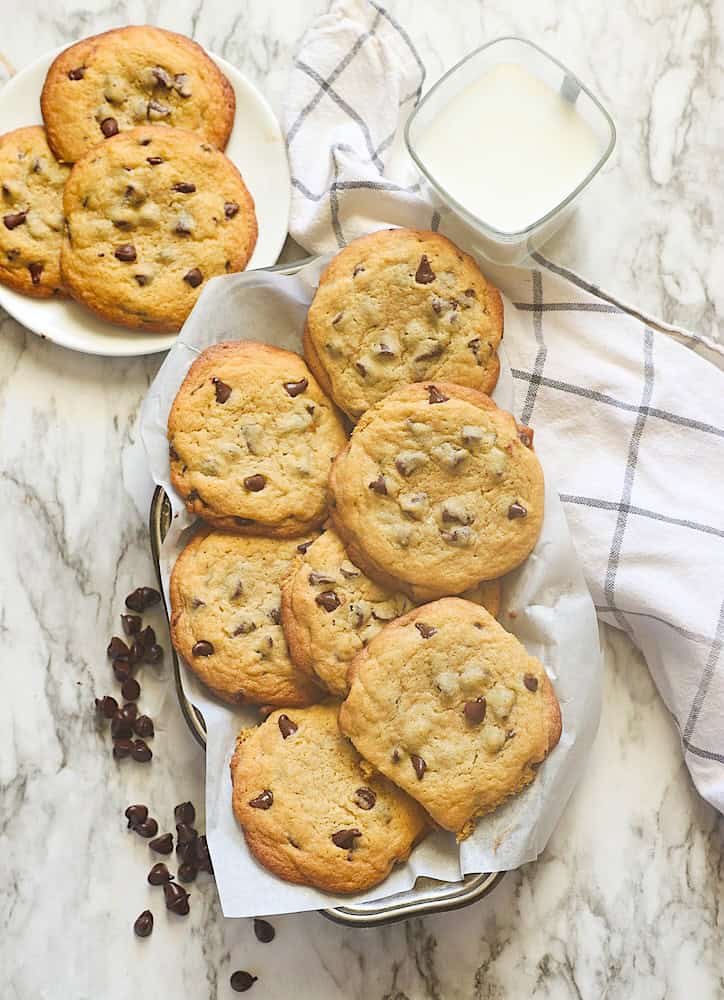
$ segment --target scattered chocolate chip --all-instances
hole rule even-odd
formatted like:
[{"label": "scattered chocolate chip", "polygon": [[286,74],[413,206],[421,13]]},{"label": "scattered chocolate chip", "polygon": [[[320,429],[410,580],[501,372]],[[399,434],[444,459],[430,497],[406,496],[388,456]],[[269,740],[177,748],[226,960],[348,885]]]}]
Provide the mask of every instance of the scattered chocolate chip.
[{"label": "scattered chocolate chip", "polygon": [[154,725],[152,720],[149,716],[144,714],[137,717],[133,724],[133,728],[136,735],[145,739],[152,738],[155,734]]},{"label": "scattered chocolate chip", "polygon": [[147,937],[152,933],[154,924],[154,919],[151,911],[145,910],[138,916],[133,925],[134,933],[139,937],[143,938]]},{"label": "scattered chocolate chip", "polygon": [[120,760],[130,756],[133,750],[133,744],[130,739],[123,738],[114,740],[113,748],[112,752],[114,759]]},{"label": "scattered chocolate chip", "polygon": [[259,978],[244,970],[238,970],[233,973],[230,978],[230,984],[232,989],[236,992],[247,992]]},{"label": "scattered chocolate chip", "polygon": [[315,603],[323,608],[330,613],[340,606],[340,601],[338,596],[335,591],[330,590],[324,591],[315,597]]},{"label": "scattered chocolate chip", "polygon": [[434,281],[436,276],[432,270],[426,255],[422,255],[418,268],[415,274],[415,282],[421,284],[428,284]]},{"label": "scattered chocolate chip", "polygon": [[171,853],[173,849],[173,837],[171,833],[166,833],[150,841],[149,844],[150,849],[160,854],[167,855]]},{"label": "scattered chocolate chip", "polygon": [[297,724],[285,714],[279,715],[278,725],[283,738],[285,740],[290,736],[297,732],[298,728]]},{"label": "scattered chocolate chip", "polygon": [[518,437],[525,447],[532,449],[533,445],[534,432],[532,428],[520,426],[518,429]]},{"label": "scattered chocolate chip", "polygon": [[231,219],[237,214],[239,210],[239,205],[235,202],[231,201],[229,202],[225,202],[224,207],[224,214],[227,219]]},{"label": "scattered chocolate chip", "polygon": [[199,870],[206,871],[213,874],[213,867],[208,846],[206,835],[201,835],[192,844],[195,863]]},{"label": "scattered chocolate chip", "polygon": [[384,476],[381,473],[377,478],[368,484],[368,488],[380,495],[387,495],[387,489]]},{"label": "scattered chocolate chip", "polygon": [[152,141],[150,137],[146,137],[138,140],[140,145],[145,147],[149,145],[150,145],[151,141]]},{"label": "scattered chocolate chip", "polygon": [[149,818],[133,827],[134,831],[142,837],[146,839],[154,838],[158,832],[158,822],[153,818],[149,817]]},{"label": "scattered chocolate chip", "polygon": [[418,755],[412,754],[410,758],[418,780],[422,780],[422,779],[427,768],[427,765],[424,759]]},{"label": "scattered chocolate chip", "polygon": [[213,655],[214,651],[214,645],[210,642],[205,640],[197,641],[192,648],[192,655],[197,657],[202,656],[204,657]]},{"label": "scattered chocolate chip", "polygon": [[400,760],[400,754],[399,749],[395,748],[392,753],[391,758],[394,763],[398,763]]},{"label": "scattered chocolate chip", "polygon": [[429,400],[429,404],[445,403],[450,398],[445,395],[434,385],[428,385],[426,388],[428,392]]},{"label": "scattered chocolate chip", "polygon": [[508,519],[525,518],[527,515],[527,510],[522,504],[515,502],[508,508]]},{"label": "scattered chocolate chip", "polygon": [[347,850],[351,850],[354,846],[355,839],[362,836],[361,831],[355,828],[339,830],[330,836],[335,846]]},{"label": "scattered chocolate chip", "polygon": [[216,402],[223,404],[229,399],[232,391],[231,387],[218,378],[214,376],[211,380],[215,388],[215,392]]},{"label": "scattered chocolate chip", "polygon": [[118,702],[111,696],[103,696],[105,697],[95,699],[95,705],[97,710],[105,719],[112,719],[118,709]]},{"label": "scattered chocolate chip", "polygon": [[125,719],[133,725],[138,715],[138,709],[136,703],[131,701],[124,704],[120,710],[119,708],[119,714]]},{"label": "scattered chocolate chip", "polygon": [[178,872],[178,877],[182,882],[187,883],[194,881],[197,877],[198,871],[197,867],[190,862],[184,861],[179,865]]},{"label": "scattered chocolate chip", "polygon": [[113,672],[118,682],[122,684],[131,676],[132,668],[128,658],[119,658],[113,661]]},{"label": "scattered chocolate chip", "polygon": [[353,278],[365,270],[364,266],[360,263],[355,265],[352,274]]},{"label": "scattered chocolate chip", "polygon": [[164,896],[167,910],[184,916],[190,912],[189,902],[188,904],[189,895],[183,887],[174,882],[168,882],[163,885]]},{"label": "scattered chocolate chip", "polygon": [[191,234],[194,225],[193,221],[189,216],[185,215],[184,217],[180,218],[175,227],[175,233],[183,236]]},{"label": "scattered chocolate chip", "polygon": [[196,817],[195,809],[193,805],[190,801],[186,801],[175,806],[174,811],[174,817],[178,823],[193,824]]},{"label": "scattered chocolate chip", "polygon": [[70,80],[75,81],[80,80],[84,78],[85,71],[85,67],[78,67],[69,71],[67,75]]},{"label": "scattered chocolate chip", "polygon": [[197,287],[203,282],[203,275],[199,268],[193,268],[185,274],[183,280],[193,288]]},{"label": "scattered chocolate chip", "polygon": [[464,706],[464,714],[468,722],[475,725],[479,724],[485,719],[487,705],[484,697],[480,697],[475,700],[466,702]]},{"label": "scattered chocolate chip", "polygon": [[128,828],[133,829],[140,824],[146,821],[148,817],[148,807],[142,804],[132,804],[127,807],[124,814],[128,821]]},{"label": "scattered chocolate chip", "polygon": [[171,114],[171,109],[167,106],[163,105],[157,101],[153,99],[148,102],[147,109],[147,118],[150,120],[157,120],[166,117]]},{"label": "scattered chocolate chip", "polygon": [[361,787],[356,790],[355,795],[355,803],[362,809],[368,811],[374,807],[376,802],[376,795],[372,790],[367,787]]},{"label": "scattered chocolate chip", "polygon": [[363,363],[359,362],[355,362],[354,367],[363,378],[367,375],[367,369]]},{"label": "scattered chocolate chip", "polygon": [[538,687],[538,681],[536,677],[531,674],[525,674],[523,678],[523,682],[526,688],[531,692],[536,692]]},{"label": "scattered chocolate chip", "polygon": [[153,644],[146,652],[146,662],[153,664],[158,663],[163,657],[163,648],[158,644]]},{"label": "scattered chocolate chip", "polygon": [[297,546],[297,551],[301,554],[305,554],[309,548],[313,543],[314,539],[302,543]]},{"label": "scattered chocolate chip", "polygon": [[118,124],[115,118],[109,117],[102,120],[100,124],[100,128],[105,138],[108,138],[118,134],[119,130]]},{"label": "scattered chocolate chip", "polygon": [[266,484],[266,477],[260,474],[255,474],[244,479],[244,485],[247,490],[253,492],[258,492],[264,489]]},{"label": "scattered chocolate chip", "polygon": [[[162,885],[172,880],[173,877],[166,865],[160,862],[153,865],[148,874],[147,880],[150,884],[155,886]],[[149,846],[153,846],[153,840]],[[169,852],[160,852],[164,854]]]},{"label": "scattered chocolate chip", "polygon": [[125,717],[121,710],[116,712],[111,720],[111,735],[114,740],[122,741],[127,740],[131,737],[133,732],[132,725],[132,721]]},{"label": "scattered chocolate chip", "polygon": [[197,190],[195,184],[186,182],[179,182],[173,185],[172,190],[181,193],[188,194],[193,193]]},{"label": "scattered chocolate chip", "polygon": [[146,157],[148,163],[153,166],[163,164],[163,158],[159,156]]},{"label": "scattered chocolate chip", "polygon": [[107,647],[107,654],[109,658],[113,660],[122,657],[128,657],[130,652],[128,645],[120,637],[114,636],[111,639]]},{"label": "scattered chocolate chip", "polygon": [[418,621],[415,625],[416,629],[420,632],[421,636],[425,639],[431,638],[438,630],[434,627]]},{"label": "scattered chocolate chip", "polygon": [[136,635],[140,632],[142,625],[142,620],[140,616],[134,615],[121,614],[120,616],[124,633],[128,636]]},{"label": "scattered chocolate chip", "polygon": [[339,311],[333,318],[331,322],[334,326],[338,325],[341,321],[344,315],[343,311]]},{"label": "scattered chocolate chip", "polygon": [[135,274],[134,278],[139,286],[140,287],[144,287],[148,284],[149,280],[149,276],[142,274]]},{"label": "scattered chocolate chip", "polygon": [[281,625],[281,608],[273,608],[268,612],[268,616],[272,623],[276,625]]},{"label": "scattered chocolate chip", "polygon": [[148,651],[156,642],[156,635],[154,629],[149,625],[144,628],[138,635],[138,639],[144,651]]},{"label": "scattered chocolate chip", "polygon": [[31,276],[32,285],[38,285],[44,269],[43,265],[37,262],[32,262],[28,265],[28,269]]},{"label": "scattered chocolate chip", "polygon": [[305,392],[308,386],[308,378],[303,378],[296,382],[285,382],[283,385],[285,390],[290,397],[295,397]]},{"label": "scattered chocolate chip", "polygon": [[198,834],[196,829],[188,823],[182,822],[176,823],[177,837],[177,842],[180,844],[189,844],[196,840]]},{"label": "scattered chocolate chip", "polygon": [[161,596],[159,592],[153,588],[147,587],[139,587],[126,597],[125,602],[127,608],[140,613],[160,602]]},{"label": "scattered chocolate chip", "polygon": [[262,943],[269,943],[275,938],[275,929],[268,921],[255,917],[253,926],[255,935],[258,941]]},{"label": "scattered chocolate chip", "polygon": [[309,582],[312,586],[316,586],[320,584],[335,583],[335,577],[322,572],[312,571],[308,575]]},{"label": "scattered chocolate chip", "polygon": [[463,293],[466,297],[471,298],[476,298],[476,294],[474,289],[472,288],[468,288]]},{"label": "scattered chocolate chip", "polygon": [[14,213],[4,216],[3,221],[5,226],[8,230],[12,230],[25,223],[27,216],[27,212],[20,212]]},{"label": "scattered chocolate chip", "polygon": [[131,755],[134,761],[144,763],[150,762],[153,755],[149,746],[141,739],[136,739],[133,743],[133,747]]}]

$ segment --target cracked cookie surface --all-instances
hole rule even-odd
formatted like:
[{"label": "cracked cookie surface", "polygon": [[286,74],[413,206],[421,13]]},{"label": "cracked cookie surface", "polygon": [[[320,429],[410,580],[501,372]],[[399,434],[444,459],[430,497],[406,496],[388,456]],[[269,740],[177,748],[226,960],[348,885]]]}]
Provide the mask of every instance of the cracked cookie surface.
[{"label": "cracked cookie surface", "polygon": [[332,521],[352,561],[381,584],[404,591],[417,602],[451,594],[459,594],[483,580],[497,579],[523,562],[534,547],[541,530],[544,504],[544,482],[542,469],[532,449],[532,431],[518,426],[513,417],[476,390],[443,382],[423,383],[400,388],[367,411],[354,429],[349,443],[336,459],[329,479],[333,498]]},{"label": "cracked cookie surface", "polygon": [[60,267],[60,255],[63,232],[63,190],[70,168],[57,162],[48,145],[44,127],[31,125],[0,136],[0,282],[26,295],[39,298],[63,295]]},{"label": "cracked cookie surface", "polygon": [[113,30],[81,40],[59,54],[48,71],[41,96],[41,108],[51,147],[59,159],[73,163],[93,146],[116,134],[147,123],[154,123],[190,130],[220,149],[225,149],[234,121],[235,98],[233,89],[224,75],[201,47],[187,37],[152,26],[130,26]]},{"label": "cracked cookie surface", "polygon": [[[291,656],[298,666],[317,679],[334,695],[345,697],[349,689],[347,674],[351,661],[386,624],[413,608],[414,604],[404,593],[390,590],[373,581],[351,562],[338,535],[330,528],[308,546],[282,584],[282,622]],[[495,617],[500,607],[500,582],[496,580],[481,584],[465,596],[485,606]]]},{"label": "cracked cookie surface", "polygon": [[217,527],[243,534],[297,536],[321,524],[327,513],[327,483],[331,462],[347,440],[338,412],[323,393],[301,357],[291,352],[250,341],[218,343],[203,352],[190,368],[172,406],[168,423],[172,483],[191,511]]},{"label": "cracked cookie surface", "polygon": [[272,713],[259,727],[241,731],[231,763],[233,809],[250,849],[258,861],[282,879],[338,893],[360,892],[381,882],[398,862],[404,861],[430,824],[426,814],[415,802],[382,776],[365,777],[360,767],[361,759],[350,742],[340,733],[337,722],[338,703],[328,702],[307,708]]},{"label": "cracked cookie surface", "polygon": [[153,332],[175,331],[181,327],[210,277],[245,269],[256,243],[257,225],[253,201],[236,167],[227,157],[197,135],[183,130],[146,126],[118,135],[92,150],[75,164],[66,183],[63,202],[67,226],[61,253],[61,273],[73,297],[109,321]]},{"label": "cracked cookie surface", "polygon": [[232,703],[268,704],[294,706],[310,704],[325,697],[323,690],[291,662],[281,625],[281,600],[280,583],[298,554],[298,541],[245,537],[217,532],[196,534],[177,559],[171,578],[171,635],[174,646],[201,680],[222,699]]},{"label": "cracked cookie surface", "polygon": [[561,732],[561,716],[557,699],[542,664],[483,609],[459,598],[448,598],[420,607],[386,626],[355,659],[350,672],[351,690],[339,713],[340,727],[368,762],[419,801],[439,825],[463,838],[471,833],[477,817],[487,814],[534,779],[539,765],[558,742]]},{"label": "cracked cookie surface", "polygon": [[353,241],[332,260],[324,272],[308,314],[304,337],[305,358],[325,390],[352,419],[356,419],[369,407],[391,391],[407,383],[433,379],[451,381],[489,393],[497,382],[499,367],[497,348],[503,332],[503,306],[498,290],[485,279],[474,260],[438,233],[401,229],[379,231]]}]

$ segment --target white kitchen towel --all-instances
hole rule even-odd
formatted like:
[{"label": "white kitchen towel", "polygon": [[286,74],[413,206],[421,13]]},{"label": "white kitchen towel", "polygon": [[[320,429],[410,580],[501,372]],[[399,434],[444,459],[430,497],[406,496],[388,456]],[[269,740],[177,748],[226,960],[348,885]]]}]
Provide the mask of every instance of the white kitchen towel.
[{"label": "white kitchen towel", "polygon": [[[700,794],[724,812],[724,373],[724,350],[709,341],[646,317],[536,253],[532,270],[485,266],[485,270],[521,311],[520,334],[505,339],[516,383],[519,419],[535,428],[537,448],[558,484],[580,558],[600,619],[626,632],[642,651],[661,694],[678,727],[686,761]],[[294,64],[284,115],[293,186],[291,234],[309,253],[334,250],[361,234],[392,224],[448,230],[421,196],[412,165],[400,156],[399,127],[417,102],[425,81],[425,70],[404,28],[373,0],[342,0],[316,21],[304,37]]]}]

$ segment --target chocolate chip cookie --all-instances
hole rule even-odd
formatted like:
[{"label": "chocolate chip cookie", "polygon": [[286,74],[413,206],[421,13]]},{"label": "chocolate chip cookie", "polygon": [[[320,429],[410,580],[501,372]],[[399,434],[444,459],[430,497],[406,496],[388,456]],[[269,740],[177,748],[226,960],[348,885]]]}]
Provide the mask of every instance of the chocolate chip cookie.
[{"label": "chocolate chip cookie", "polygon": [[329,484],[333,495],[332,519],[352,561],[381,584],[404,591],[417,602],[464,591],[480,581],[498,578],[523,562],[535,545],[542,527],[544,496],[543,471],[532,449],[533,431],[518,426],[513,418],[476,390],[442,382],[409,385],[391,394],[366,412],[333,465]]},{"label": "chocolate chip cookie", "polygon": [[171,578],[171,635],[174,646],[201,680],[220,697],[228,702],[296,706],[309,704],[322,699],[323,692],[308,675],[296,668],[290,659],[281,625],[281,605],[280,583],[298,553],[296,540],[250,538],[216,532],[196,534],[177,559]]},{"label": "chocolate chip cookie", "polygon": [[194,132],[219,149],[224,149],[233,126],[235,111],[234,91],[225,76],[197,43],[179,34],[147,25],[120,28],[81,40],[60,53],[49,69],[41,96],[41,109],[51,147],[59,159],[73,163],[92,147],[119,133],[149,123],[182,128]]},{"label": "chocolate chip cookie", "polygon": [[241,731],[231,765],[234,813],[244,833],[248,847],[259,862],[285,881],[312,886],[331,892],[348,893],[363,891],[381,882],[398,862],[404,861],[427,829],[430,821],[416,803],[382,776],[364,777],[355,748],[338,732],[336,703],[328,702],[308,708],[273,712],[261,726]]},{"label": "chocolate chip cookie", "polygon": [[339,415],[299,355],[267,345],[246,341],[221,343],[204,350],[191,367],[172,406],[168,424],[172,483],[191,511],[217,527],[244,534],[258,534],[288,537],[299,535],[322,523],[327,513],[327,481],[332,460],[347,440]]},{"label": "chocolate chip cookie", "polygon": [[58,163],[48,146],[43,126],[30,126],[0,135],[0,282],[26,295],[42,298],[63,295],[60,273],[60,251],[63,232],[63,188],[69,172],[67,167]]},{"label": "chocolate chip cookie", "polygon": [[534,779],[539,765],[558,742],[561,732],[561,717],[556,695],[541,663],[483,609],[461,599],[447,598],[418,608],[386,626],[356,658],[350,670],[351,690],[340,711],[339,724],[368,762],[419,801],[439,825],[463,838],[472,832],[476,818],[491,811]]},{"label": "chocolate chip cookie", "polygon": [[[404,593],[392,591],[374,582],[350,561],[339,537],[331,528],[308,547],[282,584],[282,624],[292,658],[297,665],[319,681],[333,694],[344,698],[349,690],[347,673],[350,662],[386,624],[413,608],[414,604]],[[500,602],[500,583],[496,580],[484,583],[465,596],[484,605],[494,616],[498,613]]]},{"label": "chocolate chip cookie", "polygon": [[224,155],[196,134],[182,130],[148,126],[128,131],[91,150],[74,165],[63,193],[67,229],[61,252],[61,273],[73,297],[109,321],[151,332],[179,330],[210,277],[245,269],[256,243],[257,225],[253,201],[236,167]]},{"label": "chocolate chip cookie", "polygon": [[304,339],[305,358],[324,389],[353,420],[389,392],[409,382],[444,379],[489,393],[498,381],[499,362],[496,350],[503,332],[503,309],[499,292],[483,276],[473,258],[459,250],[451,241],[436,233],[397,229],[377,232],[353,241],[333,259],[323,274],[308,314]]}]

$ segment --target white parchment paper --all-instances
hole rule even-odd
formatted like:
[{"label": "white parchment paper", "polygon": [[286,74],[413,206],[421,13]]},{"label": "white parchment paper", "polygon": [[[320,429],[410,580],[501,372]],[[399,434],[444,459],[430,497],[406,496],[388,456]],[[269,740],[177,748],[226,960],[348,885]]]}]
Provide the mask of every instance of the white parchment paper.
[{"label": "white parchment paper", "polygon": [[[260,866],[250,854],[232,812],[229,764],[239,728],[257,722],[255,710],[227,706],[208,693],[186,666],[184,685],[191,701],[202,711],[207,727],[206,806],[207,834],[223,911],[227,918],[295,912],[382,898],[410,889],[419,875],[457,882],[466,873],[508,870],[535,859],[546,844],[582,771],[599,722],[601,689],[601,662],[596,617],[573,547],[555,485],[546,479],[544,527],[536,548],[525,564],[504,580],[501,623],[544,663],[562,707],[563,731],[560,743],[542,766],[533,784],[478,824],[475,833],[458,847],[452,834],[438,832],[428,837],[380,887],[356,896],[336,896],[280,880]],[[305,316],[327,258],[320,258],[291,276],[265,271],[219,277],[209,282],[151,386],[141,411],[140,432],[153,480],[167,491],[173,510],[172,524],[162,548],[162,577],[168,603],[168,583],[173,564],[193,530],[193,520],[171,485],[166,425],[173,399],[194,358],[207,346],[223,340],[257,340],[300,353]],[[499,405],[515,413],[513,382],[505,355],[501,350],[501,377],[493,397]],[[505,300],[505,337],[519,336],[516,310]]]}]

